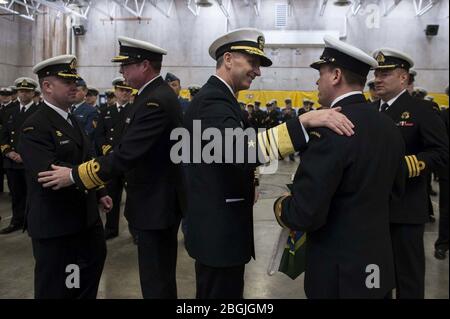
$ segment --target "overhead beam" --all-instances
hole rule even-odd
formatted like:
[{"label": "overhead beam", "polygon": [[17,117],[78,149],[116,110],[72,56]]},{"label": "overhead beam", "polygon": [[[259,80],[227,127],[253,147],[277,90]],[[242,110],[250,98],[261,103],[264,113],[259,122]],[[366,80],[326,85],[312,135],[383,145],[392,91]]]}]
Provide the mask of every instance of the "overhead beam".
[{"label": "overhead beam", "polygon": [[421,16],[428,12],[431,8],[441,0],[430,0],[425,3],[424,2],[423,0],[417,1],[419,0],[413,0],[416,16]]},{"label": "overhead beam", "polygon": [[[158,0],[150,0],[150,3],[161,13],[168,18],[170,18],[170,13],[174,4],[174,0],[164,0],[164,2],[169,2],[166,9],[163,8],[158,5]],[[142,12],[141,13],[142,15]]]},{"label": "overhead beam", "polygon": [[226,5],[225,7],[224,0],[216,0],[217,4],[218,3],[221,10],[227,19],[228,20],[230,19],[230,15],[229,13],[231,5],[232,0],[228,0],[228,4],[226,8]]},{"label": "overhead beam", "polygon": [[383,0],[384,10],[384,12],[383,16],[386,17],[399,5],[402,0],[394,0],[394,2],[389,6],[387,6],[386,1],[387,0]]},{"label": "overhead beam", "polygon": [[359,12],[362,6],[364,1],[362,0],[355,0],[352,5],[351,9],[353,16],[356,16]]},{"label": "overhead beam", "polygon": [[[198,16],[200,12],[200,7],[196,4],[195,0],[188,0],[187,3],[187,7],[194,16]],[[194,6],[194,8],[192,7]],[[192,5],[193,3],[193,6]]]},{"label": "overhead beam", "polygon": [[327,5],[328,4],[328,0],[322,0],[322,2],[320,12],[320,16],[323,16]]}]

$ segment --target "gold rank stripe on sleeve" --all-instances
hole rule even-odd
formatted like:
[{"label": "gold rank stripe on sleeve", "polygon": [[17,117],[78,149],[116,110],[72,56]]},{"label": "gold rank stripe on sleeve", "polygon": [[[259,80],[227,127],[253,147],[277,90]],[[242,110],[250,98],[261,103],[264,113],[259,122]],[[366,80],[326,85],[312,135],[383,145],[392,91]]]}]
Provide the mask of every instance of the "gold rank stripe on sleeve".
[{"label": "gold rank stripe on sleeve", "polygon": [[275,203],[274,211],[276,219],[280,226],[284,228],[289,228],[282,222],[281,218],[282,214],[282,205],[283,201],[291,195],[286,195],[284,196],[279,198]]},{"label": "gold rank stripe on sleeve", "polygon": [[111,145],[103,145],[102,147],[102,151],[103,155],[106,155],[108,152],[112,147]]},{"label": "gold rank stripe on sleeve", "polygon": [[261,152],[264,156],[265,161],[268,162],[272,160],[282,159],[287,155],[291,154],[295,152],[294,146],[290,137],[286,123],[284,123],[266,131],[258,133],[258,145]]},{"label": "gold rank stripe on sleeve", "polygon": [[80,178],[86,189],[92,189],[105,184],[98,176],[97,174],[100,169],[100,164],[94,159],[90,161],[79,165],[78,169],[78,173]]},{"label": "gold rank stripe on sleeve", "polygon": [[426,165],[423,161],[418,161],[417,157],[414,155],[408,155],[410,156],[405,156],[405,161],[406,161],[409,173],[409,178],[417,177],[420,176],[421,171],[425,169]]}]

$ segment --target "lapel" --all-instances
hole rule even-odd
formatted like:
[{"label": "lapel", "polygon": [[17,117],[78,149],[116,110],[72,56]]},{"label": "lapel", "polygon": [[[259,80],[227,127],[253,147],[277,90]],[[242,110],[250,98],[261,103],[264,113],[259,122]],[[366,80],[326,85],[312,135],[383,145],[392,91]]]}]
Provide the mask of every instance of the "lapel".
[{"label": "lapel", "polygon": [[84,131],[82,127],[80,126],[79,122],[75,120],[74,122],[73,130],[77,130],[76,135],[79,136],[82,142],[81,146],[82,150],[82,155],[83,153],[82,159],[83,161],[87,159],[90,151],[89,146],[90,148],[91,143]]},{"label": "lapel", "polygon": [[408,92],[409,91],[405,91],[402,95],[398,97],[396,101],[387,109],[386,113],[393,119],[398,119],[403,111],[405,110],[405,106],[406,106],[410,103],[412,98]]},{"label": "lapel", "polygon": [[78,124],[74,116],[71,121],[72,121],[74,126],[73,127],[60,115],[55,111],[45,104],[42,108],[45,113],[46,113],[47,117],[55,128],[63,132],[68,136],[72,138],[80,147],[83,147],[82,134],[81,136],[78,131],[77,133],[77,129],[79,129]]},{"label": "lapel", "polygon": [[122,132],[125,126],[125,121],[129,112],[130,108],[130,103],[127,103],[122,109],[120,113],[116,110],[117,114],[114,124],[114,129],[120,131],[118,132]]},{"label": "lapel", "polygon": [[133,119],[134,116],[136,112],[139,107],[147,102],[148,97],[151,93],[154,90],[160,86],[165,83],[165,82],[161,76],[160,75],[149,84],[145,88],[135,99],[134,103],[134,107],[130,108],[129,111],[127,111],[126,115],[129,115],[124,117],[124,121],[127,118]]},{"label": "lapel", "polygon": [[219,78],[215,76],[211,76],[208,81],[207,84],[218,88],[223,92],[226,97],[231,103],[233,106],[233,110],[238,114],[241,121],[244,125],[245,128],[249,127],[250,125],[247,118],[246,118],[244,113],[241,109],[238,101],[236,98],[229,89]]}]

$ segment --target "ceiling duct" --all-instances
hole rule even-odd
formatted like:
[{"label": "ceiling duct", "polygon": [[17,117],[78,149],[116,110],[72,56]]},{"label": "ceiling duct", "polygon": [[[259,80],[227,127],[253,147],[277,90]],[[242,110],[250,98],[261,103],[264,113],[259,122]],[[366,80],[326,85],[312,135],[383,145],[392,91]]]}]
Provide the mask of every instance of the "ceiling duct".
[{"label": "ceiling duct", "polygon": [[352,2],[348,0],[336,0],[335,2],[334,0],[334,5],[339,6],[347,6],[352,4]]},{"label": "ceiling duct", "polygon": [[199,7],[211,7],[213,5],[210,0],[196,0],[196,5]]}]

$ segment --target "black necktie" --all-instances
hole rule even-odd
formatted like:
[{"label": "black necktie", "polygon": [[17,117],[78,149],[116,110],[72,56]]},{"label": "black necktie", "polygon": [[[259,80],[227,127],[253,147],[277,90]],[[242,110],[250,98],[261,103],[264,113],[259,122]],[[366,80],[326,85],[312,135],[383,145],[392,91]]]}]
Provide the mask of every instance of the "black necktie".
[{"label": "black necktie", "polygon": [[384,112],[389,108],[389,104],[388,103],[384,103],[381,105],[380,112]]},{"label": "black necktie", "polygon": [[70,113],[72,113],[76,110],[76,106],[72,106],[70,109]]},{"label": "black necktie", "polygon": [[26,109],[26,108],[27,107],[23,106],[22,105],[20,113],[22,114],[25,113]]},{"label": "black necktie", "polygon": [[67,120],[70,125],[73,126],[74,126],[74,124],[76,120],[74,116],[72,115],[74,114],[69,113],[68,116]]}]

